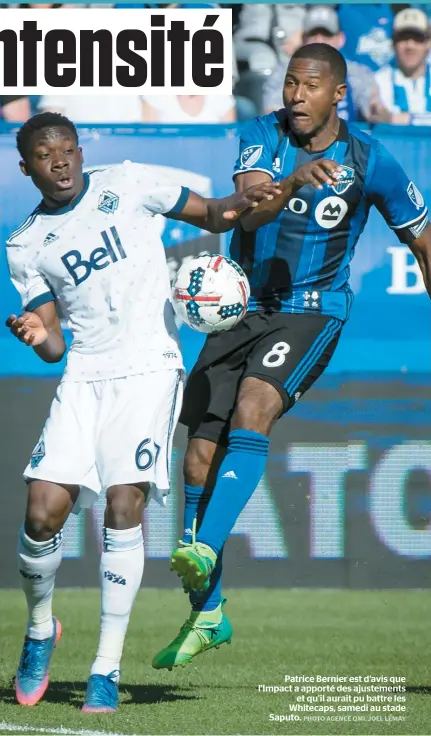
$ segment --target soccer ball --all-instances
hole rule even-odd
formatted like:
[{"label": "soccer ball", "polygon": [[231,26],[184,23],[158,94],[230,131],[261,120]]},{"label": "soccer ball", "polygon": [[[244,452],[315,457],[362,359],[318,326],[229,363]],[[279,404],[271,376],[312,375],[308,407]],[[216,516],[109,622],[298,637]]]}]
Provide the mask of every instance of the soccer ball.
[{"label": "soccer ball", "polygon": [[173,283],[173,298],[174,308],[178,317],[187,325],[198,332],[209,333],[229,330],[245,316],[250,293],[250,289],[247,277],[239,265],[232,259],[216,254],[198,256],[184,263],[179,270]]}]

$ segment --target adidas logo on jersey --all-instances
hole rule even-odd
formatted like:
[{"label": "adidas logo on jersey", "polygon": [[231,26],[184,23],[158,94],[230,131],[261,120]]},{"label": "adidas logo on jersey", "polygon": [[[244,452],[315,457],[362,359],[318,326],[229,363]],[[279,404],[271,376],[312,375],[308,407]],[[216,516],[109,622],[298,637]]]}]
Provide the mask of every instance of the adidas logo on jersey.
[{"label": "adidas logo on jersey", "polygon": [[57,240],[58,240],[59,236],[53,233],[48,233],[43,242],[43,246],[45,247],[51,244]]},{"label": "adidas logo on jersey", "polygon": [[96,247],[90,254],[88,260],[84,259],[79,250],[72,250],[63,255],[60,259],[71,276],[76,286],[80,285],[91,275],[92,271],[99,271],[122,259],[126,259],[127,255],[123,248],[122,244],[115,226],[113,226],[106,231],[102,231],[101,236],[106,247]]},{"label": "adidas logo on jersey", "polygon": [[224,478],[238,479],[237,476],[234,471],[228,471],[221,477]]}]

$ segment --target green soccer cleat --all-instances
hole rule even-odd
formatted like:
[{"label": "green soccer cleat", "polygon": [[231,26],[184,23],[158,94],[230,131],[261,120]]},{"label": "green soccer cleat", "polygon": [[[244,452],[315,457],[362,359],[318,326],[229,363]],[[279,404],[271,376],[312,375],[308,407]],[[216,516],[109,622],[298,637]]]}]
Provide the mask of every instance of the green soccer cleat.
[{"label": "green soccer cleat", "polygon": [[180,546],[172,553],[171,560],[171,570],[175,571],[182,579],[183,587],[186,592],[197,591],[205,591],[209,588],[210,582],[210,577],[215,565],[217,556],[213,549],[206,544],[193,541],[191,544],[180,541]]},{"label": "green soccer cleat", "polygon": [[152,662],[153,668],[171,670],[175,667],[184,666],[196,656],[212,648],[218,649],[224,642],[230,644],[233,631],[230,621],[223,613],[223,607],[227,600],[223,599],[220,605],[213,611],[193,611],[181,628],[179,633],[168,646],[156,654]]}]

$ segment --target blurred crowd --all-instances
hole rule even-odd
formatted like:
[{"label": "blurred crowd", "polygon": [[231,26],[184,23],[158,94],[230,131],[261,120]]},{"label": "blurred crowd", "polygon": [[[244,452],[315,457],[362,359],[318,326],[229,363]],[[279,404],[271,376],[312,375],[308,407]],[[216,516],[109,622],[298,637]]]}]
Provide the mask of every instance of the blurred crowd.
[{"label": "blurred crowd", "polygon": [[[282,107],[282,89],[289,58],[300,46],[315,42],[327,43],[340,50],[346,59],[348,72],[348,90],[345,98],[339,106],[339,115],[348,121],[410,125],[431,125],[431,5],[370,4],[320,5],[291,5],[246,4],[227,6],[232,8],[234,48],[232,96],[90,96],[0,97],[2,119],[13,122],[25,121],[32,113],[48,110],[63,113],[77,123],[220,123],[244,121]],[[213,3],[160,5],[119,3],[87,6],[100,9],[116,7],[151,8],[171,7],[184,8],[218,8]],[[83,5],[0,5],[1,8],[77,8]]]}]

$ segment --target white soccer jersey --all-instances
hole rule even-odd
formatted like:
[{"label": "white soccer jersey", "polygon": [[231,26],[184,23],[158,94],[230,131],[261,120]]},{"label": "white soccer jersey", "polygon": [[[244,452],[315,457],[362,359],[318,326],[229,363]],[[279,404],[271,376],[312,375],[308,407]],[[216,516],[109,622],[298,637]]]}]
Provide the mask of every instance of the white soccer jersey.
[{"label": "white soccer jersey", "polygon": [[7,254],[12,281],[20,293],[24,310],[31,310],[55,298],[61,316],[73,334],[64,379],[76,381],[91,381],[182,367],[182,363],[173,311],[169,278],[160,231],[155,215],[182,211],[190,190],[173,183],[163,175],[144,165],[126,162],[85,174],[85,188],[79,197],[70,205],[48,214],[41,204],[7,241]]}]

